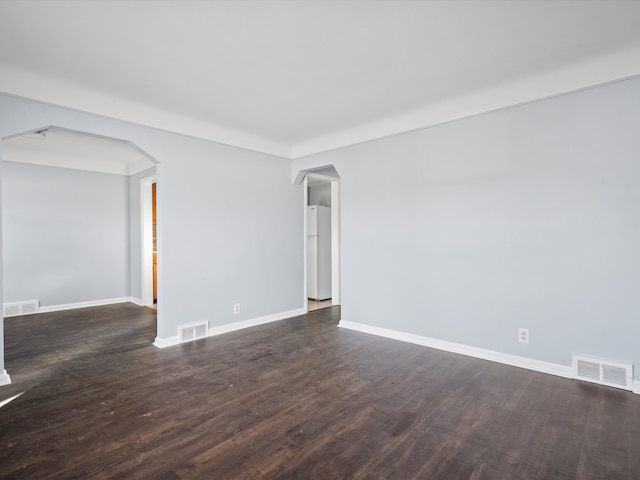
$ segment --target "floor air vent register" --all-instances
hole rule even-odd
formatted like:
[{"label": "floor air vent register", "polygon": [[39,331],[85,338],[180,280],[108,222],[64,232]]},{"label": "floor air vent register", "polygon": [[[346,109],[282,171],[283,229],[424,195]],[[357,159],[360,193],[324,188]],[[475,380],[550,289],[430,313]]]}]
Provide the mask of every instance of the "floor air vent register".
[{"label": "floor air vent register", "polygon": [[607,361],[581,356],[573,355],[573,378],[599,384],[632,391],[633,379],[633,365],[616,362]]},{"label": "floor air vent register", "polygon": [[184,342],[206,337],[208,332],[208,321],[193,323],[179,326],[178,331],[179,341]]},{"label": "floor air vent register", "polygon": [[4,305],[3,312],[3,316],[6,317],[18,316],[23,315],[34,314],[39,312],[39,300],[33,300],[29,301],[6,303]]}]

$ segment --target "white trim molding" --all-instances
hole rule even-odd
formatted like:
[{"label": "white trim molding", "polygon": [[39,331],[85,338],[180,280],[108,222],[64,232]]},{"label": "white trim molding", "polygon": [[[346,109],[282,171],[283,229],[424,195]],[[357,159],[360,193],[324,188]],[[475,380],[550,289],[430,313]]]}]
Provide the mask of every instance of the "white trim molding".
[{"label": "white trim molding", "polygon": [[11,380],[9,375],[6,370],[3,369],[0,373],[0,386],[11,384]]},{"label": "white trim molding", "polygon": [[154,346],[161,349],[173,346],[180,344],[180,341],[178,335],[170,337],[156,337],[153,343]]},{"label": "white trim molding", "polygon": [[138,306],[146,306],[141,299],[134,297],[130,297],[128,301]]},{"label": "white trim molding", "polygon": [[442,98],[438,101],[421,106],[412,111],[405,111],[393,116],[388,116],[306,140],[297,142],[292,145],[290,158],[295,159],[420,129],[426,128],[486,113],[531,103],[639,76],[640,47],[636,46],[602,56],[594,57],[581,62],[569,62],[561,67],[515,80],[471,91],[466,94]]},{"label": "white trim molding", "polygon": [[133,297],[122,297],[120,298],[98,300],[56,305],[41,307],[39,309],[39,313],[46,313],[67,310],[107,305],[132,302],[139,305]]},{"label": "white trim molding", "polygon": [[[260,325],[301,315],[307,313],[305,308],[302,308],[247,320],[214,327],[208,329],[207,337],[215,336]],[[180,344],[178,335],[170,337],[157,337],[152,344],[158,348],[166,348]],[[187,343],[194,340],[190,340],[182,343]]]},{"label": "white trim molding", "polygon": [[[176,112],[171,112],[136,100],[126,99],[50,76],[44,76],[15,66],[4,65],[0,83],[0,91],[15,96],[117,119],[175,133],[290,159],[294,159],[427,127],[496,110],[569,93],[637,76],[640,57],[640,47],[635,46],[573,62],[567,62],[560,67],[475,91],[462,96],[452,96],[391,116],[387,116],[332,133],[319,135],[305,140],[293,139],[285,141],[246,130],[233,128]],[[39,88],[46,80],[47,88]]]},{"label": "white trim molding", "polygon": [[209,330],[208,336],[214,336],[260,325],[293,317],[307,313],[305,308],[298,309],[248,320],[233,323],[211,328]]},{"label": "white trim molding", "polygon": [[572,378],[572,367],[498,352],[475,347],[397,331],[358,323],[341,320],[338,325],[339,327],[415,344],[449,352],[460,354],[535,371],[567,378]]}]

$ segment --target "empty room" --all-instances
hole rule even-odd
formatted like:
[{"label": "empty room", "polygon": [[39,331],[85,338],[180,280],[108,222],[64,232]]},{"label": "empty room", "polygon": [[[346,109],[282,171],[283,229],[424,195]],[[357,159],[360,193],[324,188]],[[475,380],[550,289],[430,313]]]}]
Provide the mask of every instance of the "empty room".
[{"label": "empty room", "polygon": [[127,0],[120,1],[0,0],[0,133],[1,179],[0,478],[14,479],[126,478],[155,479],[640,479],[640,3],[634,0],[273,1]]}]

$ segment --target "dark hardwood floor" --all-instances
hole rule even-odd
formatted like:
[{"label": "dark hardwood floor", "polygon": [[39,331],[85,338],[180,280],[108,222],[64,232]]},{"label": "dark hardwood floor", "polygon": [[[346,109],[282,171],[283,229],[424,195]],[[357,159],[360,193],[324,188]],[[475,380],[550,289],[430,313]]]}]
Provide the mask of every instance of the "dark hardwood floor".
[{"label": "dark hardwood floor", "polygon": [[155,479],[462,479],[640,479],[640,397],[624,391],[578,382],[337,328],[340,307],[319,310],[307,315],[160,350],[151,345],[155,335],[155,310],[126,304],[6,319],[6,367],[14,383],[0,388],[0,401],[21,394],[0,409],[0,479],[144,478]]}]

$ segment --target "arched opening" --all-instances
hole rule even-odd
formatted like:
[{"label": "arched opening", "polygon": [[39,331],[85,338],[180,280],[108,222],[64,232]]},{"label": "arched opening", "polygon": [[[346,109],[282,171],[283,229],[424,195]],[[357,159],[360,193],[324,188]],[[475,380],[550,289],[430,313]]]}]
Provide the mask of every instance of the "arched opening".
[{"label": "arched opening", "polygon": [[35,313],[42,313],[130,301],[142,305],[142,282],[143,232],[140,178],[155,174],[156,159],[129,141],[51,125],[8,136],[2,139],[3,183],[4,194],[2,203],[4,299],[3,312],[5,317]]},{"label": "arched opening", "polygon": [[305,303],[308,311],[341,304],[340,285],[340,177],[332,165],[314,169],[300,171],[296,181],[304,184],[305,232]]}]

